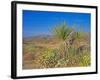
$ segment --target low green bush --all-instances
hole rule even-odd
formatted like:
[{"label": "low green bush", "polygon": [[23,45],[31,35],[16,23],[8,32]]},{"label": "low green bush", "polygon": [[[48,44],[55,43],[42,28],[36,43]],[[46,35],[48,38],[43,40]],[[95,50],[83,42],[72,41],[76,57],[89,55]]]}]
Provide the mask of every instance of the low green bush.
[{"label": "low green bush", "polygon": [[89,53],[83,53],[85,54],[81,55],[80,60],[80,66],[90,66],[91,62],[91,57]]},{"label": "low green bush", "polygon": [[41,63],[42,62],[41,64],[46,68],[50,68],[54,67],[57,63],[58,57],[59,57],[57,53],[58,53],[56,49],[47,49],[47,51],[46,49],[42,55]]}]

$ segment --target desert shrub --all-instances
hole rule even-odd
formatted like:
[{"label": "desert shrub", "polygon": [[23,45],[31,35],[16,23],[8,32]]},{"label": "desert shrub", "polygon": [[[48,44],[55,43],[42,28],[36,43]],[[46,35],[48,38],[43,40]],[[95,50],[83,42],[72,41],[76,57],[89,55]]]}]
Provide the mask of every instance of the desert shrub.
[{"label": "desert shrub", "polygon": [[66,67],[66,66],[69,61],[68,59],[63,58],[58,60],[56,65],[54,66],[57,67]]},{"label": "desert shrub", "polygon": [[57,64],[58,55],[56,54],[58,53],[56,49],[48,49],[45,51],[44,52],[41,57],[42,57],[41,60],[41,64],[46,68],[51,68],[55,66],[55,64]]},{"label": "desert shrub", "polygon": [[82,51],[81,50],[79,55],[77,52],[77,48],[72,47],[68,49],[68,53],[66,55],[66,60],[67,60],[69,61],[65,64],[68,66],[89,66],[90,64],[91,59],[90,58],[90,53],[89,49]]},{"label": "desert shrub", "polygon": [[75,56],[70,56],[70,58],[68,58],[68,62],[66,64],[67,67],[74,67],[79,66],[79,60],[77,55]]},{"label": "desert shrub", "polygon": [[91,64],[91,60],[90,53],[85,53],[81,55],[80,60],[80,66],[89,66]]}]

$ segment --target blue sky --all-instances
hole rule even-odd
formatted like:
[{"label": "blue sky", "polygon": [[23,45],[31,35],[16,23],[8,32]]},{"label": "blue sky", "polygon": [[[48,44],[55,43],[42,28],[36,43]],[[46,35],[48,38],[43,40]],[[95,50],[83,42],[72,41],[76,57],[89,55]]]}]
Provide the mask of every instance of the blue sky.
[{"label": "blue sky", "polygon": [[66,24],[70,27],[75,26],[77,27],[75,27],[77,31],[80,27],[83,31],[88,32],[90,32],[90,25],[91,27],[90,22],[91,18],[91,14],[87,13],[79,13],[63,12],[57,12],[41,11],[35,11],[27,10],[23,10],[23,36],[26,37],[40,35],[47,34],[51,34],[51,31],[53,28],[54,27],[57,25],[61,24],[62,22],[66,22]]}]

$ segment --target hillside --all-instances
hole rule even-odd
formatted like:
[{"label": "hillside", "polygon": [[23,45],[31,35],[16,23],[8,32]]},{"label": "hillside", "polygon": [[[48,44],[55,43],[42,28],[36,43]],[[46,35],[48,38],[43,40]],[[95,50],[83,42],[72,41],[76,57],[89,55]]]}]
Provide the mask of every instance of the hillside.
[{"label": "hillside", "polygon": [[[64,45],[60,45],[64,42],[55,37],[51,35],[40,35],[32,37],[24,38],[23,41],[23,69],[33,69],[46,68],[63,67],[71,67],[76,66],[74,67],[83,66],[89,66],[90,64],[90,50],[89,52],[90,48],[90,33],[85,33],[84,32],[85,36],[79,39],[74,40],[74,41],[71,47],[70,48],[69,47],[67,52],[66,50],[66,56],[65,54],[63,50]],[[64,57],[62,56],[63,54],[64,53]],[[67,48],[67,46],[65,47]]]}]

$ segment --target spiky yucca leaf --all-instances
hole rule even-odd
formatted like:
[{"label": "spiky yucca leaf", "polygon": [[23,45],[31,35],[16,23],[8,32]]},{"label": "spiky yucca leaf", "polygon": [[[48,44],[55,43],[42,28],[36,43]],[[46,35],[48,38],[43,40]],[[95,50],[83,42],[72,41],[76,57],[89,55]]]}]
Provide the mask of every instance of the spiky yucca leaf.
[{"label": "spiky yucca leaf", "polygon": [[64,39],[65,41],[70,33],[71,33],[72,29],[67,27],[68,26],[64,23],[60,25],[55,27],[53,30],[54,35],[58,38],[64,41]]}]

